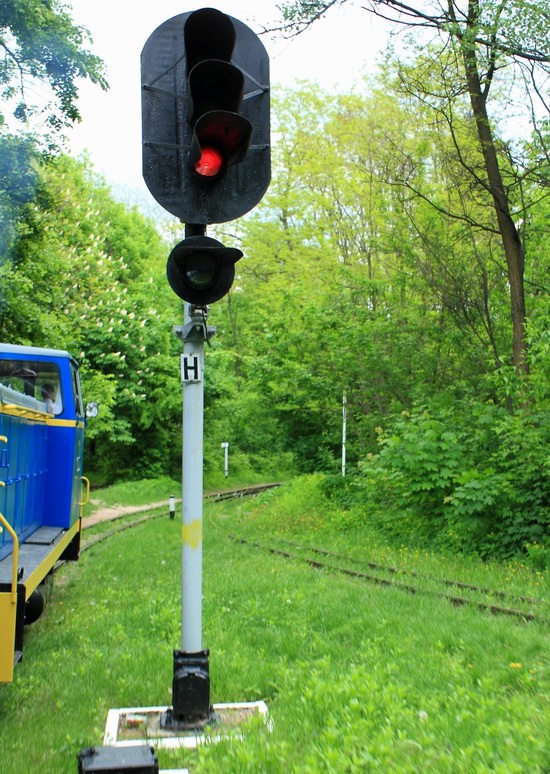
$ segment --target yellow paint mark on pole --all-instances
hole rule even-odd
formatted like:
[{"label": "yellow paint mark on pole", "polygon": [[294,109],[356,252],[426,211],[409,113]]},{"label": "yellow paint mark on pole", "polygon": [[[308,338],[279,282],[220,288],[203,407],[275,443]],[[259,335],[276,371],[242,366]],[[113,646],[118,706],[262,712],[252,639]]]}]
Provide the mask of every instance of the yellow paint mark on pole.
[{"label": "yellow paint mark on pole", "polygon": [[197,549],[202,543],[202,522],[199,518],[188,524],[182,524],[182,544],[188,546],[193,549]]}]

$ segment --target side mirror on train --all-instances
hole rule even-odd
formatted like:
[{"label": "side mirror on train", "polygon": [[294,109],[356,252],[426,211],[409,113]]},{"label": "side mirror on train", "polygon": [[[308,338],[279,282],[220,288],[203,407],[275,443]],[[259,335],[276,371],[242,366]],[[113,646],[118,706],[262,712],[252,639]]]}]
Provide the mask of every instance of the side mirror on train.
[{"label": "side mirror on train", "polygon": [[99,407],[97,402],[89,402],[86,406],[86,418],[96,418],[99,412]]}]

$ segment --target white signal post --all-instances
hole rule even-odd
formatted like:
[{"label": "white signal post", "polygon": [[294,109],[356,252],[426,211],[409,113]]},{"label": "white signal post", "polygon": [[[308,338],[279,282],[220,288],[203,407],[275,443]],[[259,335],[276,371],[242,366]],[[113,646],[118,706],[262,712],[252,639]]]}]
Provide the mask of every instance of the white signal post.
[{"label": "white signal post", "polygon": [[341,468],[342,472],[342,476],[345,477],[346,473],[346,443],[347,421],[347,397],[344,391],[342,402],[342,463]]},{"label": "white signal post", "polygon": [[224,449],[224,473],[226,478],[228,477],[229,467],[229,442],[221,442],[221,448]]},{"label": "white signal post", "polygon": [[185,302],[184,326],[176,326],[174,331],[184,344],[181,359],[181,376],[183,387],[182,487],[182,607],[181,650],[174,651],[174,674],[172,690],[173,706],[163,715],[162,726],[169,728],[201,728],[212,720],[212,710],[209,699],[210,684],[209,677],[208,651],[202,648],[202,573],[203,551],[203,480],[204,344],[215,332],[215,328],[206,326],[208,307],[192,305]]},{"label": "white signal post", "polygon": [[204,322],[192,319],[189,304],[185,303],[184,348],[182,360],[183,406],[182,498],[182,616],[181,649],[186,652],[199,652],[202,648],[202,565],[203,439],[204,389],[203,379],[204,367]]}]

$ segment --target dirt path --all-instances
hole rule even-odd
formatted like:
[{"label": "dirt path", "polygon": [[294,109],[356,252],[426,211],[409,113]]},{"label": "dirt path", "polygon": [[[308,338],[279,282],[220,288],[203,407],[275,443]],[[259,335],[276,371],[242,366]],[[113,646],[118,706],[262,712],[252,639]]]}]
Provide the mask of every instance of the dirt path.
[{"label": "dirt path", "polygon": [[[91,515],[83,518],[82,523],[83,529],[91,527],[101,522],[115,520],[124,516],[141,513],[163,507],[169,512],[169,500],[167,499],[159,502],[155,502],[139,506],[130,506],[118,505],[110,507],[100,508]],[[261,491],[263,489],[281,485],[278,483],[270,483],[268,484],[258,484],[245,487],[241,490],[229,489],[220,490],[215,492],[206,492],[204,497],[212,497],[216,495],[222,495],[241,491],[251,493],[255,490]],[[101,500],[90,499],[90,504],[97,507],[101,505]],[[176,504],[181,504],[181,498],[176,498]]]},{"label": "dirt path", "polygon": [[[119,505],[107,508],[101,508],[88,517],[83,517],[82,522],[83,530],[104,521],[112,521],[127,515],[135,514],[166,506],[167,513],[169,509],[169,500],[163,500],[163,501],[151,503],[139,506],[127,506]],[[90,500],[91,504],[98,506],[100,501]]]}]

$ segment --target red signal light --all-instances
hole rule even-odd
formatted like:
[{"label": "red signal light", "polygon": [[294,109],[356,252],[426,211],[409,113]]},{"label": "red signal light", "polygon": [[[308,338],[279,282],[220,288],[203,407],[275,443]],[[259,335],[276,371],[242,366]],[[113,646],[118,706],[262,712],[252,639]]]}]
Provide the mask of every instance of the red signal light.
[{"label": "red signal light", "polygon": [[210,147],[205,147],[201,149],[201,156],[194,166],[195,172],[199,175],[205,177],[215,177],[222,171],[224,164],[224,159],[222,154],[217,149]]}]

